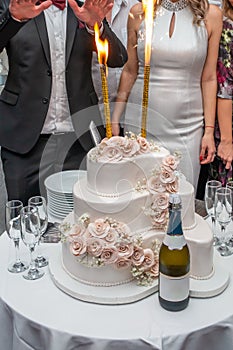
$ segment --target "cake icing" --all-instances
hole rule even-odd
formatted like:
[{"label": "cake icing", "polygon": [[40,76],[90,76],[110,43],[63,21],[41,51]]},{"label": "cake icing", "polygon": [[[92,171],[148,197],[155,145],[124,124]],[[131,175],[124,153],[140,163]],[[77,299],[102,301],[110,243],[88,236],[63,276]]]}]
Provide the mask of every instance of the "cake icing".
[{"label": "cake icing", "polygon": [[[184,233],[190,249],[191,263],[191,277],[202,279],[209,278],[213,271],[213,236],[208,224],[194,211],[194,188],[177,169],[179,154],[172,155],[165,149],[140,137],[130,135],[129,137],[114,137],[102,141],[100,145],[90,151],[87,156],[87,175],[76,183],[73,188],[74,206],[73,219],[74,225],[66,231],[67,238],[62,247],[62,259],[65,270],[73,277],[85,283],[94,285],[109,286],[126,283],[136,277],[141,284],[149,283],[158,274],[158,257],[159,243],[163,238],[168,219],[168,193],[179,192],[182,202],[182,218]],[[93,243],[93,238],[103,240],[100,244],[106,246],[105,258],[101,254],[93,256],[90,251],[90,242]],[[115,238],[108,241],[107,236],[101,237],[98,232],[92,229],[98,226],[105,225]],[[121,261],[122,243],[125,250],[131,249],[131,253]],[[125,236],[119,236],[116,227],[124,227],[127,233]],[[135,254],[139,254],[142,261],[138,266],[133,258]],[[105,260],[106,256],[113,258],[110,263]]]}]

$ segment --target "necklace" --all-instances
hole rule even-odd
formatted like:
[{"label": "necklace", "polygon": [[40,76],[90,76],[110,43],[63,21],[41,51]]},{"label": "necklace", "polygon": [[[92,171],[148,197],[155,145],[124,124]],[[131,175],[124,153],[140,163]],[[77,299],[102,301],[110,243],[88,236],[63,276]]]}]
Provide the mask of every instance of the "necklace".
[{"label": "necklace", "polygon": [[169,11],[176,12],[181,10],[188,6],[188,4],[187,0],[180,0],[176,2],[172,2],[171,0],[162,0],[161,5],[164,8]]}]

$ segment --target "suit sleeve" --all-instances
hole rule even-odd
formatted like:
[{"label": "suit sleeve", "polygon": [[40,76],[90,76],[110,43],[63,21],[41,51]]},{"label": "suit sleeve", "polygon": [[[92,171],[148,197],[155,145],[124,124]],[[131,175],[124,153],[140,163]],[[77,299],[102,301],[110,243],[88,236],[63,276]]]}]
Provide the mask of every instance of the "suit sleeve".
[{"label": "suit sleeve", "polygon": [[128,58],[127,51],[125,47],[120,40],[116,35],[110,28],[107,21],[105,20],[103,21],[104,29],[101,37],[104,41],[105,37],[108,41],[109,45],[109,54],[108,58],[107,63],[108,66],[113,68],[117,67],[121,67],[126,63]]},{"label": "suit sleeve", "polygon": [[10,39],[19,31],[21,27],[25,25],[26,22],[19,22],[13,19],[10,14],[9,9],[9,5],[8,1],[4,0],[3,0],[1,1],[0,2],[0,52],[2,51],[7,44]]}]

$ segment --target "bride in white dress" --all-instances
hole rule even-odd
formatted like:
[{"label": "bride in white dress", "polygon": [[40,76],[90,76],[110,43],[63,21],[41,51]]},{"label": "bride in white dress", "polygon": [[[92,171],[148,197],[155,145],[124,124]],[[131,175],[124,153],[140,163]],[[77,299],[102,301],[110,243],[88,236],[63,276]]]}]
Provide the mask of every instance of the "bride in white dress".
[{"label": "bride in white dress", "polygon": [[[183,155],[179,167],[188,180],[193,184],[196,190],[200,166],[214,160],[215,148],[213,135],[215,119],[216,87],[216,67],[222,24],[222,15],[220,9],[212,5],[208,6],[208,0],[160,0],[157,8],[154,21],[150,67],[149,98],[147,121],[147,139],[155,139],[171,152],[178,151]],[[119,122],[125,111],[125,131],[131,131],[137,134],[141,132],[141,107],[143,90],[145,37],[144,20],[142,6],[140,3],[132,7],[128,23],[128,60],[122,72],[116,103],[112,118],[112,127],[113,135],[119,135]]]}]

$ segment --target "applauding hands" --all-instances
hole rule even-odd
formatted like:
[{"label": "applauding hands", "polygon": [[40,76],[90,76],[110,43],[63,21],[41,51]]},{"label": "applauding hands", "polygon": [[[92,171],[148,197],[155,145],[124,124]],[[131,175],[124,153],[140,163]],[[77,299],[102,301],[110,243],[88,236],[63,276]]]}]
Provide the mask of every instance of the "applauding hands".
[{"label": "applauding hands", "polygon": [[47,0],[38,4],[38,0],[11,0],[10,2],[9,9],[11,16],[15,19],[20,21],[27,20],[33,18],[37,16],[44,10],[51,6],[52,2],[51,0]]},{"label": "applauding hands", "polygon": [[112,8],[113,6],[113,0],[86,0],[84,3],[82,7],[79,7],[75,0],[68,0],[70,6],[73,10],[74,13],[79,20],[86,23],[88,27],[93,28],[95,23],[97,22],[99,26],[106,15]]},{"label": "applauding hands", "polygon": [[[96,22],[100,25],[102,21],[105,17],[108,12],[112,9],[113,5],[113,0],[86,0],[82,7],[79,7],[75,0],[68,0],[70,5],[78,19],[84,22],[91,28],[93,28]],[[13,18],[20,21],[27,20],[35,17],[39,15],[42,11],[46,9],[52,5],[52,0],[47,0],[40,2],[37,0],[11,0],[9,7],[10,12]]]}]

